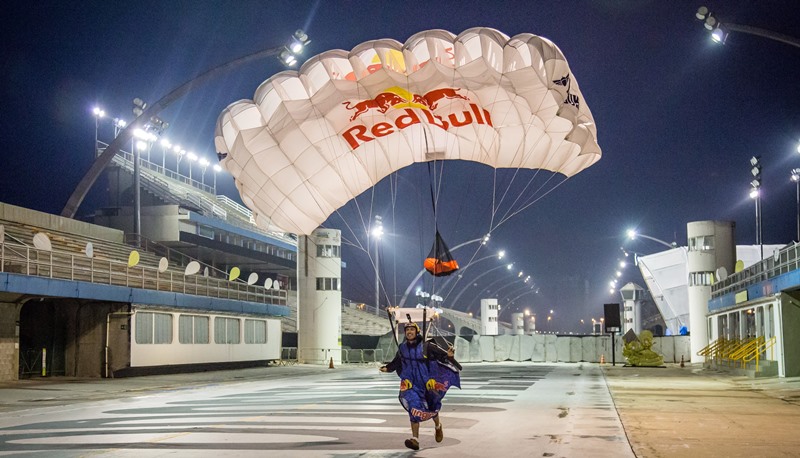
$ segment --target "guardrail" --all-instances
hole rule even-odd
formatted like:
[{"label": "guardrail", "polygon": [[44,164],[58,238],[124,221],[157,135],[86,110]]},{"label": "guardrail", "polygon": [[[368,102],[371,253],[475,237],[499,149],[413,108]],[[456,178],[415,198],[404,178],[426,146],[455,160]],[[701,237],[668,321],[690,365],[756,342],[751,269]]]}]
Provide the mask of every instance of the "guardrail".
[{"label": "guardrail", "polygon": [[712,298],[716,298],[731,293],[741,291],[747,287],[777,276],[800,269],[800,243],[795,243],[779,250],[775,256],[770,256],[763,260],[712,285]]},{"label": "guardrail", "polygon": [[189,276],[170,271],[161,272],[157,269],[145,266],[128,267],[126,262],[89,258],[83,254],[74,254],[56,251],[45,251],[28,246],[2,242],[0,246],[0,272],[74,281],[83,281],[98,284],[129,287],[168,292],[174,292],[193,295],[268,304],[287,305],[287,292],[283,290],[273,290],[253,285],[197,275]]}]

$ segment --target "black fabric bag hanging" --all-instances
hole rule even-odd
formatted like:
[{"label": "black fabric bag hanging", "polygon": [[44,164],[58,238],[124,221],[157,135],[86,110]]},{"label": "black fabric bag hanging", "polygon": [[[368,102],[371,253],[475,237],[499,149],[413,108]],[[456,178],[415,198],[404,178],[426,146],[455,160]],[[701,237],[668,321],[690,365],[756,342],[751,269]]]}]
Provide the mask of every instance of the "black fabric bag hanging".
[{"label": "black fabric bag hanging", "polygon": [[441,236],[437,229],[432,249],[424,262],[424,267],[428,272],[437,277],[450,275],[459,269],[458,263],[452,256],[447,246]]}]

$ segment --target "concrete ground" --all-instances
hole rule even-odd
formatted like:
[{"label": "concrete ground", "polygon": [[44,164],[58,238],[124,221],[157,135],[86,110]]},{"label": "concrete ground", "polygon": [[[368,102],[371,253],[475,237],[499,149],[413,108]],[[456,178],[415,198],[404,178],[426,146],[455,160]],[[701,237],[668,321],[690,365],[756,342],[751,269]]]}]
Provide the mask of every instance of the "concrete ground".
[{"label": "concrete ground", "polygon": [[449,391],[442,412],[446,440],[437,445],[430,422],[421,427],[420,452],[412,452],[401,445],[408,434],[407,418],[397,402],[397,376],[378,373],[377,366],[342,366],[335,369],[304,365],[107,380],[80,380],[57,378],[0,384],[0,455],[72,456],[261,456],[314,457],[368,456],[507,457],[708,457],[799,456],[800,435],[793,431],[800,420],[800,379],[753,380],[705,370],[698,366],[655,368],[636,368],[586,363],[567,364],[513,363],[465,364],[461,389]]},{"label": "concrete ground", "polygon": [[779,457],[800,456],[800,382],[798,378],[751,379],[703,369],[701,365],[688,365],[683,368],[673,364],[665,368],[638,368],[604,365],[603,373],[632,448],[637,457]]}]

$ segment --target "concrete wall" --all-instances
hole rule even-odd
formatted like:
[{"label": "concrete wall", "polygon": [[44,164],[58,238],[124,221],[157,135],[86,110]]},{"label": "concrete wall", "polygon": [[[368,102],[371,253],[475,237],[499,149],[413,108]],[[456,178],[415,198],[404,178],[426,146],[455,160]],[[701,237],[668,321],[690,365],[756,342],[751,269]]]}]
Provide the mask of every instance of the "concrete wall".
[{"label": "concrete wall", "polygon": [[[602,356],[607,364],[612,362],[611,341],[610,336],[557,336],[549,334],[527,335],[474,336],[471,342],[459,337],[455,338],[456,358],[460,362],[489,362],[514,361],[552,362],[599,362]],[[663,355],[665,363],[679,363],[681,354],[685,356],[685,362],[689,361],[688,354],[690,343],[688,336],[655,337],[654,350]],[[625,360],[622,354],[623,340],[617,335],[616,339],[615,358],[617,363],[624,364]]]},{"label": "concrete wall", "polygon": [[[50,229],[74,234],[78,234],[85,237],[92,237],[119,243],[123,243],[124,233],[118,230],[87,223],[64,217],[49,214],[7,204],[0,203],[0,220],[12,221],[38,227],[45,229]],[[27,244],[31,241],[23,241]]]}]

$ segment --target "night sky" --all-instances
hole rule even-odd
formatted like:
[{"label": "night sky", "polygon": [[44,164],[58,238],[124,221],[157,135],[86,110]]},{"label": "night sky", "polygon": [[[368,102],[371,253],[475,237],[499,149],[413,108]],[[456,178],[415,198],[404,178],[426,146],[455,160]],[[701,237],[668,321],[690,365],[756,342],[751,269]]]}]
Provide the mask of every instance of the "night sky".
[{"label": "night sky", "polygon": [[[109,116],[132,120],[131,101],[136,96],[152,103],[197,74],[245,54],[283,44],[297,28],[305,29],[312,40],[307,57],[332,49],[350,49],[365,41],[387,37],[403,42],[416,32],[438,28],[457,33],[475,26],[493,27],[508,35],[527,32],[551,39],[564,53],[595,120],[603,158],[573,178],[535,176],[536,187],[523,190],[534,171],[514,177],[471,163],[445,163],[435,222],[451,247],[479,237],[492,228],[491,242],[479,251],[477,242],[454,252],[462,266],[504,248],[513,271],[488,258],[465,269],[462,278],[447,283],[424,276],[420,285],[452,300],[467,287],[457,308],[475,310],[483,287],[507,301],[517,296],[513,308],[528,308],[539,316],[555,311],[550,330],[589,331],[579,320],[602,316],[602,303],[620,301],[608,291],[622,247],[647,255],[665,248],[649,240],[625,241],[625,230],[633,226],[651,237],[686,245],[686,222],[701,220],[734,220],[738,245],[755,243],[755,205],[749,197],[749,157],[761,155],[763,166],[763,242],[782,245],[796,238],[795,184],[790,181],[790,169],[800,166],[800,47],[734,31],[724,46],[712,43],[694,12],[704,3],[724,22],[753,26],[800,38],[800,8],[795,1],[560,1],[488,2],[484,0],[451,2],[297,1],[20,2],[3,10],[2,135],[4,149],[0,177],[0,201],[58,215],[91,163],[95,124],[91,108],[101,106]],[[432,244],[434,231],[428,165],[419,164],[399,172],[331,217],[324,226],[341,228],[347,241],[361,247],[344,246],[343,297],[372,303],[374,295],[374,268],[363,250],[368,247],[364,224],[375,214],[383,216],[386,234],[381,244],[380,262],[383,300],[395,303],[419,269]],[[250,98],[260,83],[283,68],[274,58],[245,66],[187,95],[160,115],[171,124],[164,136],[214,161],[214,128],[218,115],[230,102]],[[105,204],[104,181],[99,181],[78,212],[82,216]],[[218,183],[220,192],[239,199],[229,175],[221,174]],[[519,195],[535,203],[495,228],[504,213],[520,209]],[[524,294],[530,287],[514,279],[520,270],[531,277],[539,293]],[[638,271],[629,266],[621,280],[644,284]],[[111,128],[107,122],[100,125],[100,137],[110,141]]]}]

